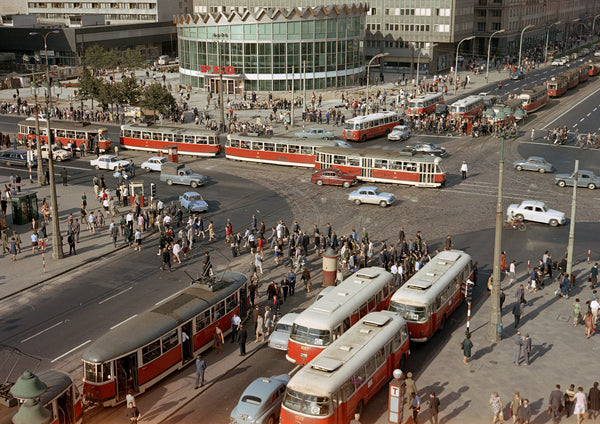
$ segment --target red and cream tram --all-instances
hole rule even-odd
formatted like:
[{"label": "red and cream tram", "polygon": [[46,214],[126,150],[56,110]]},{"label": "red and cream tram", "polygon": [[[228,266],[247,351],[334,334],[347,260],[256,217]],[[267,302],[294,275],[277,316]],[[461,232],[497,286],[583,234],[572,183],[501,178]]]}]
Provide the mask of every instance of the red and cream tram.
[{"label": "red and cream tram", "polygon": [[424,114],[429,114],[434,113],[437,105],[440,104],[444,104],[444,97],[442,92],[430,94],[420,97],[415,98],[409,101],[408,109],[407,114],[410,116],[414,116]]},{"label": "red and cream tram", "polygon": [[588,70],[589,76],[595,76],[599,74],[600,72],[600,61],[591,61],[588,65]]},{"label": "red and cream tram", "polygon": [[371,267],[362,269],[345,280],[303,311],[294,321],[288,343],[288,349],[286,357],[292,363],[304,365],[310,361],[369,312],[387,309],[390,297],[394,290],[392,275],[380,267]]},{"label": "red and cream tram", "polygon": [[567,80],[567,90],[569,90],[576,87],[579,83],[579,81],[580,73],[578,69],[574,69],[567,71],[563,74],[566,76]]},{"label": "red and cream tram", "polygon": [[549,97],[554,97],[554,98],[562,96],[567,91],[568,87],[568,81],[567,77],[562,74],[551,78],[546,84],[547,88],[547,92]]},{"label": "red and cream tram", "polygon": [[496,114],[493,116],[489,116],[487,120],[490,124],[499,126],[512,124],[516,120],[521,119],[515,117],[515,112],[518,110],[523,108],[522,100],[518,99],[507,99],[506,101],[493,105],[492,108]]},{"label": "red and cream tram", "polygon": [[178,150],[178,154],[200,156],[215,156],[220,153],[222,147],[217,133],[209,130],[201,130],[193,128],[185,128],[173,126],[157,126],[150,124],[128,124],[121,126],[120,137],[120,142],[121,146],[127,149],[148,151],[155,152],[161,151],[166,154],[169,146],[177,145]]},{"label": "red and cream tram", "polygon": [[519,99],[521,99],[523,104],[523,108],[529,113],[533,112],[539,109],[547,104],[548,96],[547,88],[542,85],[523,89],[521,94],[519,95]]},{"label": "red and cream tram", "polygon": [[[108,129],[100,125],[87,122],[61,121],[51,120],[50,125],[51,131],[54,137],[54,143],[60,143],[66,148],[70,142],[79,149],[82,143],[86,142],[88,151],[93,151],[95,147],[94,143],[98,143],[100,153],[111,149],[111,141],[108,135]],[[23,144],[27,141],[34,141],[36,137],[36,130],[35,119],[29,118],[18,123],[18,138]],[[47,143],[47,124],[46,120],[40,120],[39,124],[40,138],[42,142]]]},{"label": "red and cream tram", "polygon": [[395,369],[402,368],[409,353],[409,339],[407,335],[407,324],[401,317],[388,311],[381,311],[368,314],[294,375],[289,381],[281,408],[280,424],[347,424],[354,419],[354,414],[362,412],[365,406],[387,382]]},{"label": "red and cream tram", "polygon": [[359,116],[349,119],[345,123],[343,133],[343,138],[352,141],[359,141],[363,142],[370,138],[378,137],[389,134],[392,130],[399,122],[399,118],[396,112],[382,112],[367,115],[365,116]]},{"label": "red and cream tram", "polygon": [[579,66],[575,69],[579,72],[579,82],[580,84],[587,81],[589,78],[589,68],[587,65],[583,64]]},{"label": "red and cream tram", "polygon": [[465,295],[464,286],[469,279],[473,282],[473,266],[471,256],[462,251],[456,250],[448,250],[439,253],[394,293],[390,302],[389,310],[395,312],[404,317],[407,323],[411,340],[417,342],[425,342],[438,330],[443,328],[452,312],[459,306]]},{"label": "red and cream tram", "polygon": [[483,111],[484,107],[484,101],[482,96],[469,96],[459,100],[450,105],[450,113],[453,118],[462,120],[466,118],[473,118],[478,116]]},{"label": "red and cream tram", "polygon": [[225,147],[225,155],[228,159],[271,164],[315,168],[316,149],[325,146],[340,146],[340,148],[347,148],[351,147],[347,142],[340,140],[317,140],[295,139],[260,138],[248,136],[240,134],[228,135]]},{"label": "red and cream tram", "polygon": [[421,156],[409,151],[387,151],[372,149],[344,149],[332,147],[322,147],[317,150],[316,169],[322,169],[333,167],[338,168],[343,172],[355,175],[357,179],[363,181],[402,184],[423,187],[439,187],[445,185],[446,175],[441,166],[441,158],[429,156]]},{"label": "red and cream tram", "polygon": [[[198,281],[154,308],[138,315],[114,328],[94,342],[83,355],[83,392],[87,400],[106,406],[112,406],[124,401],[127,392],[142,393],[166,376],[188,364],[196,354],[209,348],[212,344],[217,322],[225,334],[231,331],[231,320],[234,313],[243,318],[247,313],[248,304],[246,276],[235,272],[224,272],[215,276]],[[183,332],[190,338],[184,342]]]}]

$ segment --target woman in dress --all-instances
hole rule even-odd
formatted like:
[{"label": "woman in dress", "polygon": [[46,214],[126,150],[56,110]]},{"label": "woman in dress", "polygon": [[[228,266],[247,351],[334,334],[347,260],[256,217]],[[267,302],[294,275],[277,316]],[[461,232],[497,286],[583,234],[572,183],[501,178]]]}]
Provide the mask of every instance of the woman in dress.
[{"label": "woman in dress", "polygon": [[310,292],[310,286],[312,285],[311,280],[311,276],[309,270],[305,267],[303,267],[301,278],[303,280],[307,294],[308,293]]},{"label": "woman in dress", "polygon": [[491,396],[489,402],[491,406],[493,414],[493,424],[495,424],[500,421],[502,421],[500,418],[500,414],[502,413],[503,407],[501,399],[498,393],[494,392]]},{"label": "woman in dress", "polygon": [[590,338],[593,332],[594,328],[593,320],[593,316],[590,310],[588,310],[584,318],[585,330],[586,338]]},{"label": "woman in dress", "polygon": [[216,237],[214,228],[214,224],[212,220],[210,220],[209,223],[208,227],[209,237],[209,242],[212,241],[216,240]]},{"label": "woman in dress", "polygon": [[520,411],[522,403],[522,399],[520,397],[520,393],[517,391],[514,396],[511,402],[510,407],[510,412],[512,416],[513,424],[517,424],[516,423],[520,416]]},{"label": "woman in dress", "polygon": [[259,341],[259,335],[261,338],[260,342],[264,342],[264,328],[263,330],[264,323],[264,319],[263,314],[259,312],[257,317],[256,326],[256,338],[255,342],[258,343]]},{"label": "woman in dress", "polygon": [[587,398],[584,392],[584,388],[580,386],[577,392],[574,397],[575,408],[574,409],[573,414],[577,416],[577,423],[579,424],[583,421],[584,415],[587,410]]},{"label": "woman in dress", "polygon": [[255,255],[255,266],[258,271],[260,271],[261,274],[263,274],[262,263],[262,256],[258,251]]},{"label": "woman in dress", "polygon": [[579,298],[575,298],[575,302],[573,305],[573,312],[574,316],[573,325],[577,326],[581,318],[581,307]]},{"label": "woman in dress", "polygon": [[222,331],[220,328],[219,323],[217,323],[215,329],[214,337],[213,346],[216,350],[217,354],[221,354],[222,347],[224,343],[224,336]]},{"label": "woman in dress", "polygon": [[271,309],[268,305],[265,309],[264,323],[266,336],[270,336],[271,328],[273,324],[273,316],[271,310]]}]

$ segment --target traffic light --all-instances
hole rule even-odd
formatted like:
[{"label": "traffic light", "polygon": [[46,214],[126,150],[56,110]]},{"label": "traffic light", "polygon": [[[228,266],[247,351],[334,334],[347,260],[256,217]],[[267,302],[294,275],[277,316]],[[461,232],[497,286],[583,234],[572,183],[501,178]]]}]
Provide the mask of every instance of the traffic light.
[{"label": "traffic light", "polygon": [[156,185],[155,183],[151,183],[150,186],[151,196],[152,198],[156,197]]},{"label": "traffic light", "polygon": [[470,303],[472,302],[473,294],[473,287],[474,283],[469,280],[468,279],[465,283],[465,298],[468,303]]}]

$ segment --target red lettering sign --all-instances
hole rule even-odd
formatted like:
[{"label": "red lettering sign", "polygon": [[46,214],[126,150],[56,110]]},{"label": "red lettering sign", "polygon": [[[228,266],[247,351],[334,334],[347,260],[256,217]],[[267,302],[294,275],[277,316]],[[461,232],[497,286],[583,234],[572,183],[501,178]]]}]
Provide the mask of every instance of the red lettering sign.
[{"label": "red lettering sign", "polygon": [[227,74],[234,74],[235,72],[235,68],[231,66],[226,66],[224,69],[224,73]]},{"label": "red lettering sign", "polygon": [[223,74],[235,74],[235,68],[231,66],[220,67],[218,66],[201,65],[200,68],[200,72],[202,73]]},{"label": "red lettering sign", "polygon": [[200,70],[201,73],[206,73],[210,72],[211,67],[207,65],[201,65]]}]

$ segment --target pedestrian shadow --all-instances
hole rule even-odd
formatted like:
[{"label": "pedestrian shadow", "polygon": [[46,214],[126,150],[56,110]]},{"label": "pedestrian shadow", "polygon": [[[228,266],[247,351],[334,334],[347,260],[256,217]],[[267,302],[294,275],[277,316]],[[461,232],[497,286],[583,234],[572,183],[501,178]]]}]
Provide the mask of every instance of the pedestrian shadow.
[{"label": "pedestrian shadow", "polygon": [[[446,395],[442,398],[440,398],[440,411],[448,409],[448,406],[460,399],[461,395],[469,390],[467,386],[462,386],[455,392],[451,392]],[[451,412],[452,416],[456,415],[456,408]],[[449,383],[444,383],[445,386]]]},{"label": "pedestrian shadow", "polygon": [[480,359],[484,356],[492,352],[493,352],[493,350],[496,345],[496,343],[493,344],[477,350],[471,357],[471,361],[474,361]]},{"label": "pedestrian shadow", "polygon": [[449,414],[445,416],[440,418],[439,422],[443,424],[444,423],[449,423],[453,422],[454,418],[459,415],[462,411],[468,409],[469,405],[470,407],[471,400],[467,400],[461,405],[454,408]]},{"label": "pedestrian shadow", "polygon": [[443,383],[437,382],[433,383],[421,389],[421,392],[424,393],[424,397],[428,396],[431,392],[435,392],[436,396],[439,398],[441,393],[443,393],[444,387],[446,387],[449,383],[448,381]]},{"label": "pedestrian shadow", "polygon": [[530,356],[530,364],[532,364],[537,358],[541,358],[542,357],[549,351],[553,348],[553,344],[548,344],[544,342],[543,344],[537,345],[534,343],[532,343],[532,352]]}]

